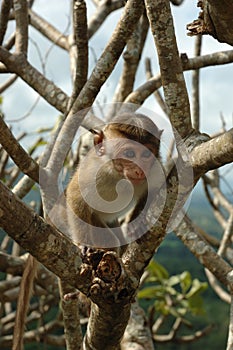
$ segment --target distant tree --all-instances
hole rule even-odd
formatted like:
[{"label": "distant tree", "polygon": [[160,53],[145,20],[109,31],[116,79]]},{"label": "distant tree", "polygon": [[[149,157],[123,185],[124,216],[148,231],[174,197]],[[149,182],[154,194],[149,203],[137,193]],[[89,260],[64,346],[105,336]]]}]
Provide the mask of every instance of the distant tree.
[{"label": "distant tree", "polygon": [[[181,325],[186,324],[185,313],[198,311],[201,291],[207,286],[192,278],[188,272],[171,277],[167,271],[152,259],[170,227],[206,269],[207,276],[212,287],[223,300],[230,304],[233,292],[232,257],[233,203],[221,190],[219,168],[233,162],[233,129],[227,130],[222,116],[223,126],[218,135],[211,136],[200,133],[199,72],[202,67],[233,63],[233,50],[201,56],[201,36],[197,36],[194,59],[178,53],[169,0],[127,0],[93,1],[96,9],[92,17],[88,20],[85,0],[70,0],[71,12],[69,34],[64,34],[33,10],[34,0],[2,0],[0,16],[0,73],[8,75],[7,79],[0,87],[4,105],[4,94],[16,80],[21,79],[60,114],[52,130],[40,130],[27,151],[21,146],[26,133],[17,137],[3,114],[0,120],[0,219],[1,235],[0,268],[1,332],[0,345],[1,349],[11,348],[14,336],[14,349],[23,349],[23,343],[45,343],[57,348],[78,349],[154,349],[155,342],[184,342],[193,341],[209,332],[209,327],[185,337],[181,330]],[[59,193],[58,180],[61,169],[70,173],[85,149],[82,145],[76,150],[71,146],[80,126],[89,129],[99,123],[97,96],[116,66],[121,56],[125,60],[115,95],[110,97],[111,107],[108,118],[126,105],[136,110],[153,94],[167,117],[167,124],[174,130],[173,143],[164,162],[169,169],[166,179],[166,194],[161,193],[148,211],[149,230],[137,240],[130,243],[119,258],[112,251],[90,250],[85,254],[63,234],[54,227],[49,219],[49,213],[54,204],[53,193]],[[28,57],[28,47],[33,35],[29,33],[30,26],[35,29],[53,45],[61,48],[69,54],[72,83],[72,92],[69,97],[62,89],[47,78],[43,70],[32,65]],[[220,41],[232,44],[231,5],[224,1],[218,3],[204,0],[200,3],[204,11],[196,25],[189,25],[188,29],[194,34],[210,34]],[[181,211],[181,207],[200,178],[203,182],[205,192],[215,215],[222,228],[222,236],[218,239],[208,234]],[[109,40],[92,69],[89,73],[89,41],[112,12],[122,8],[121,14]],[[147,80],[140,86],[135,86],[135,79],[145,44],[148,30],[152,32],[159,60],[160,75],[153,76],[150,60],[146,60]],[[145,322],[145,315],[136,300],[139,286],[145,281],[149,284],[139,292],[139,298],[156,299],[154,310],[150,315],[150,322]],[[20,303],[28,310],[25,329],[17,328],[16,300],[23,286],[25,293]],[[190,110],[189,98],[183,74],[187,70],[193,70],[192,114]],[[174,321],[168,334],[161,334],[160,329],[167,315],[173,315]],[[231,312],[227,350],[233,349],[233,312]],[[111,269],[118,269],[118,274],[104,274]],[[26,196],[36,201],[22,202]],[[179,6],[183,1],[173,0],[173,4]],[[163,213],[155,220],[159,207]],[[87,329],[83,339],[83,328],[87,323]],[[32,299],[30,284],[34,283]],[[17,106],[11,108],[17,114]],[[61,298],[61,310],[57,307]],[[25,99],[22,92],[18,98]],[[39,191],[35,184],[41,184]],[[19,337],[22,330],[25,337]],[[106,112],[99,107],[101,114]],[[162,86],[163,94],[158,91]]]}]

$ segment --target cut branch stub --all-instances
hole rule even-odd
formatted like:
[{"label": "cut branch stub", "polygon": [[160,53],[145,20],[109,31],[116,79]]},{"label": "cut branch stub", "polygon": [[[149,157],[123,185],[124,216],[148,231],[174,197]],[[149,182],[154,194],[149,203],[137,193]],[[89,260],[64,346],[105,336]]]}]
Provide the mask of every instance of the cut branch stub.
[{"label": "cut branch stub", "polygon": [[200,35],[206,34],[210,35],[216,39],[220,42],[224,42],[233,45],[233,35],[232,30],[228,29],[232,27],[232,17],[233,5],[232,1],[222,0],[223,1],[203,0],[199,0],[197,6],[201,8],[202,10],[199,15],[198,19],[187,25],[188,35],[195,35],[202,34]]}]

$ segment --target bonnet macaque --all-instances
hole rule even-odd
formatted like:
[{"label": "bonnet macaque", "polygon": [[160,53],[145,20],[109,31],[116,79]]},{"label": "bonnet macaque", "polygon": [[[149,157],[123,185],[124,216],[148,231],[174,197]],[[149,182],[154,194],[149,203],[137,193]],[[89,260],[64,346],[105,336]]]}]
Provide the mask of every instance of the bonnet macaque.
[{"label": "bonnet macaque", "polygon": [[130,213],[130,221],[136,219],[145,206],[147,202],[149,192],[156,180],[156,175],[158,164],[161,131],[157,127],[149,118],[141,114],[125,113],[114,118],[112,122],[99,129],[90,130],[94,136],[94,146],[80,163],[67,187],[66,200],[68,227],[69,234],[73,241],[78,244],[103,248],[115,247],[128,243],[132,239],[120,228],[120,224]]}]

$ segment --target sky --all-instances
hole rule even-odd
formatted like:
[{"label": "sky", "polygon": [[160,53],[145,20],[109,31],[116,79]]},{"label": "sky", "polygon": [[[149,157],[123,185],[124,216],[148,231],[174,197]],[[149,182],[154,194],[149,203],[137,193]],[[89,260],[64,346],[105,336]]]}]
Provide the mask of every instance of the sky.
[{"label": "sky", "polygon": [[[233,64],[229,65],[205,68],[201,72],[201,131],[212,134],[217,132],[221,126],[220,112],[224,115],[227,129],[232,127],[233,98],[232,94]],[[25,129],[29,132],[41,128],[52,126],[59,113],[45,101],[41,98],[35,108],[31,109],[37,100],[37,94],[22,81],[18,79],[16,83],[3,94],[3,104],[2,109],[8,122],[12,121],[13,128],[17,133]],[[69,95],[71,91],[71,84],[68,54],[63,50],[56,48],[31,27],[30,30],[29,61],[40,70],[42,70],[42,60],[45,65],[46,76],[64,90]],[[180,53],[186,53],[189,57],[193,56],[195,38],[187,36],[186,25],[198,17],[199,10],[196,6],[196,0],[184,0],[183,4],[178,7],[172,6],[176,34]],[[35,0],[34,11],[49,21],[63,32],[67,33],[67,28],[69,28],[70,0]],[[93,37],[90,42],[90,65],[89,75],[93,68],[93,64],[100,55],[109,38],[122,10],[118,10],[111,14],[102,27]],[[149,33],[137,75],[135,86],[139,86],[146,81],[144,63],[145,56],[152,60],[152,67],[154,74],[158,73],[157,55],[151,33]],[[97,99],[100,104],[110,102],[116,88],[122,65],[122,60],[120,60],[109,79],[101,90]],[[232,49],[229,45],[219,43],[209,36],[204,36],[202,54]],[[159,114],[163,114],[152,95],[145,103],[145,107]],[[88,18],[92,14],[95,8],[91,0],[87,0]],[[185,78],[190,93],[191,72],[186,72]],[[4,74],[0,79],[0,84],[8,77]],[[21,120],[27,113],[29,116]]]}]

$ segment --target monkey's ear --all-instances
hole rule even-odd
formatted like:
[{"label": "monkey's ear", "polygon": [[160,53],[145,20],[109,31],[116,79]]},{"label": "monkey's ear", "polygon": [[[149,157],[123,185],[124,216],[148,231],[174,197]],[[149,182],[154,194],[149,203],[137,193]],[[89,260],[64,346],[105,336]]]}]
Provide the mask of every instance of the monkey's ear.
[{"label": "monkey's ear", "polygon": [[102,130],[94,129],[90,129],[90,131],[94,136],[94,144],[96,151],[97,155],[100,156],[104,155],[105,152],[103,144],[104,136],[104,134]]},{"label": "monkey's ear", "polygon": [[159,132],[159,139],[160,139],[162,134],[164,131],[164,129],[160,129]]}]

